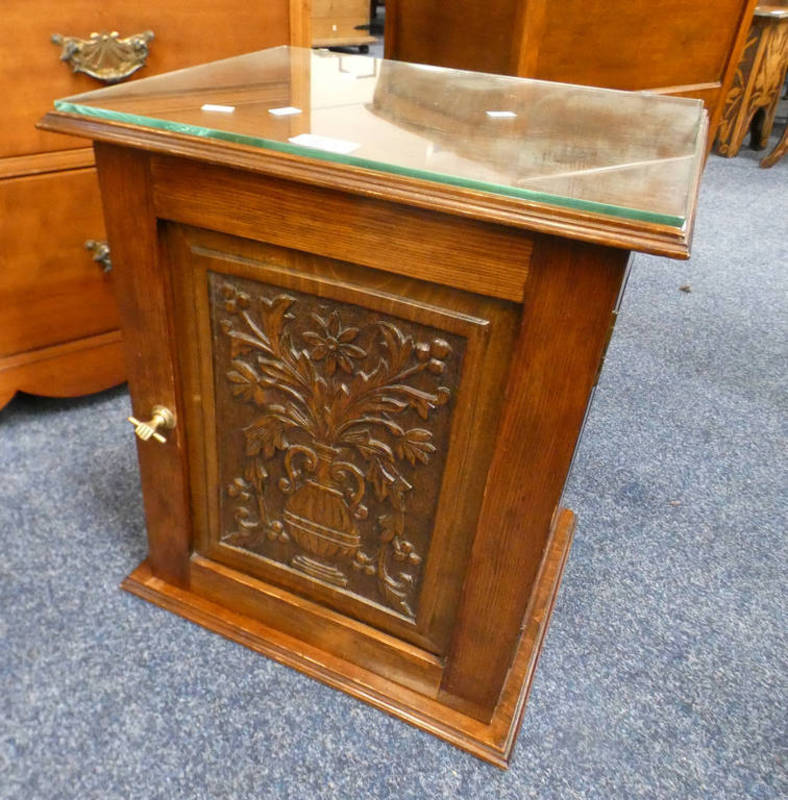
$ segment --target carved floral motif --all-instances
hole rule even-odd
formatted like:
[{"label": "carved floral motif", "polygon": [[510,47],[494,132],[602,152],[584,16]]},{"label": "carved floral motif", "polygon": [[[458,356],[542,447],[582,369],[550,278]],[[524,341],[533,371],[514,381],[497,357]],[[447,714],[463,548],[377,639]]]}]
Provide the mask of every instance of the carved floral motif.
[{"label": "carved floral motif", "polygon": [[[376,579],[380,599],[401,614],[414,618],[414,571],[423,556],[406,536],[408,501],[416,471],[430,464],[437,450],[430,422],[436,414],[446,414],[451,392],[442,379],[454,348],[440,335],[420,342],[392,320],[377,318],[359,326],[347,323],[338,304],[325,304],[316,311],[287,292],[253,296],[226,280],[220,285],[222,312],[218,327],[230,341],[230,368],[223,373],[233,398],[255,409],[243,431],[245,451],[243,474],[233,478],[225,490],[233,503],[236,528],[223,538],[240,544],[263,532],[269,542],[289,545],[289,564],[313,577],[343,587],[349,586],[353,570]],[[370,502],[377,510],[374,520],[369,518]],[[279,492],[280,504],[270,502]]]}]

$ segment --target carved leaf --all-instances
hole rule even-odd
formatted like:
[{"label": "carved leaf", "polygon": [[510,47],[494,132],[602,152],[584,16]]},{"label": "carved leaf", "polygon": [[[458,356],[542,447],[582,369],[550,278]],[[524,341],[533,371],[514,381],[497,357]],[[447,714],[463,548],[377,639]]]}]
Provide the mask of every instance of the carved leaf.
[{"label": "carved leaf", "polygon": [[381,532],[380,542],[384,544],[392,541],[400,532],[401,524],[401,514],[385,514],[378,517],[378,520]]},{"label": "carved leaf", "polygon": [[392,373],[399,373],[407,363],[413,351],[413,342],[412,338],[404,336],[398,328],[391,323],[381,322],[380,326],[384,341],[384,346],[387,350],[391,360],[391,364],[390,368]]},{"label": "carved leaf", "polygon": [[260,297],[261,318],[263,323],[263,329],[271,344],[277,343],[281,333],[285,316],[290,307],[295,303],[295,298],[288,295],[279,295],[270,300],[264,297]]},{"label": "carved leaf", "polygon": [[400,413],[409,407],[409,403],[391,396],[374,397],[367,402],[363,403],[363,410],[367,412],[383,412]]},{"label": "carved leaf", "polygon": [[258,362],[261,373],[265,376],[275,385],[281,383],[288,385],[292,385],[292,375],[283,364],[281,361],[268,359],[263,356],[258,356]]},{"label": "carved leaf", "polygon": [[284,425],[280,419],[269,414],[258,419],[244,429],[246,441],[246,456],[255,456],[262,452],[263,457],[267,459],[272,458],[276,450],[285,450],[288,446],[284,436]]},{"label": "carved leaf", "polygon": [[432,454],[436,452],[435,446],[431,443],[432,435],[430,431],[419,428],[413,428],[406,431],[404,435],[398,441],[396,445],[396,452],[399,459],[407,459],[411,465],[415,465],[417,461],[427,465]]},{"label": "carved leaf", "polygon": [[232,394],[247,402],[256,402],[260,396],[260,392],[258,384],[259,380],[259,376],[253,368],[245,362],[239,359],[237,359],[232,362],[233,369],[226,373],[227,379],[235,385],[231,388]]},{"label": "carved leaf", "polygon": [[269,474],[262,460],[259,457],[248,460],[244,474],[247,481],[261,485],[265,482],[269,475]]},{"label": "carved leaf", "polygon": [[363,429],[359,431],[350,431],[345,435],[344,439],[355,446],[365,460],[369,461],[377,457],[381,457],[393,465],[394,459],[393,450],[384,442],[373,438],[367,429]]},{"label": "carved leaf", "polygon": [[391,469],[391,467],[383,464],[380,458],[373,456],[370,461],[365,477],[372,483],[376,498],[380,501],[384,501],[389,494],[389,487],[395,483],[396,477],[396,470]]}]

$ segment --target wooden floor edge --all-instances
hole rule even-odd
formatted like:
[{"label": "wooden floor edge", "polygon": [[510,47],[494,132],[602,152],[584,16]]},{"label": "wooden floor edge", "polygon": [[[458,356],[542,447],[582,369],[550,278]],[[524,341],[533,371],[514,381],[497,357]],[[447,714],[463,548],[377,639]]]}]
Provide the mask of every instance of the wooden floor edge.
[{"label": "wooden floor edge", "polygon": [[[292,638],[242,614],[232,611],[153,576],[147,561],[143,561],[121,584],[122,589],[299,671],[434,735],[481,759],[504,769],[508,767],[538,658],[547,628],[574,530],[574,514],[564,509],[558,517],[535,593],[535,601],[502,696],[516,694],[517,700],[512,706],[502,702],[489,725],[438,704],[436,700],[426,699],[435,708],[434,713],[426,712],[423,707],[386,694],[372,684],[383,681],[371,673],[369,682],[348,675],[363,675],[366,671],[330,653],[302,645],[301,652],[295,652],[282,645],[281,640]],[[347,670],[340,669],[343,663],[349,664]],[[314,655],[305,655],[304,651],[314,651]]]}]

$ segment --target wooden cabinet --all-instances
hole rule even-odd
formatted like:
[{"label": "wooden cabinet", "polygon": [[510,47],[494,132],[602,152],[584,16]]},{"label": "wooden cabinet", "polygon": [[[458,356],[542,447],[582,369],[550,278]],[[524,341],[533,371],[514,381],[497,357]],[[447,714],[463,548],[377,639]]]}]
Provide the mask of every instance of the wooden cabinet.
[{"label": "wooden cabinet", "polygon": [[312,45],[318,47],[347,46],[359,46],[363,48],[377,41],[369,32],[370,18],[370,0],[312,0]]},{"label": "wooden cabinet", "polygon": [[[573,532],[575,518],[561,503],[562,490],[617,311],[631,249],[687,258],[706,133],[705,113],[700,102],[460,73],[295,48],[278,48],[108,92],[57,105],[42,127],[94,139],[123,322],[149,541],[149,558],[123,583],[126,589],[351,694],[503,767],[510,757]],[[630,123],[634,117],[662,122],[656,139]],[[234,110],[220,118],[202,106],[216,96]]]},{"label": "wooden cabinet", "polygon": [[757,0],[720,0],[711,4],[700,0],[662,0],[658,4],[644,0],[607,0],[593,4],[580,0],[454,0],[449,4],[436,0],[386,0],[385,53],[387,58],[456,68],[510,74],[547,80],[628,90],[643,90],[702,99],[709,110],[711,141],[717,128],[725,98],[737,66]]},{"label": "wooden cabinet", "polygon": [[121,38],[147,31],[154,33],[144,65],[130,80],[272,45],[309,42],[308,19],[302,18],[302,3],[286,0],[251,5],[234,2],[221,4],[200,0],[187,4],[170,0],[155,5],[76,0],[60,3],[34,0],[4,5],[4,28],[9,31],[0,79],[4,97],[0,145],[0,408],[19,390],[53,396],[67,396],[92,392],[121,382],[125,376],[117,310],[112,295],[112,275],[94,261],[84,242],[105,238],[92,152],[81,138],[57,136],[35,128],[35,124],[56,98],[96,89],[101,83],[60,60],[62,48],[50,39],[55,34],[89,39],[91,32],[118,31]]}]

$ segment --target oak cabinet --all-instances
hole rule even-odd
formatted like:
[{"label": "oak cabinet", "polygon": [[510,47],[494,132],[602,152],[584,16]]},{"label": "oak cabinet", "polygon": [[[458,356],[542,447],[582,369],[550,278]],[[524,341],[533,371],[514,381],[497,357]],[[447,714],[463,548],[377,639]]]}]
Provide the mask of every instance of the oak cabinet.
[{"label": "oak cabinet", "polygon": [[[124,583],[126,589],[446,739],[502,767],[508,763],[574,529],[574,515],[561,505],[562,490],[615,318],[631,249],[687,258],[706,131],[706,116],[700,102],[542,83],[290,48],[276,48],[117,89],[63,100],[42,121],[43,128],[93,138],[115,268],[148,528],[149,556]],[[632,114],[662,120],[659,142],[629,126]],[[204,107],[220,98],[224,112]]]}]

